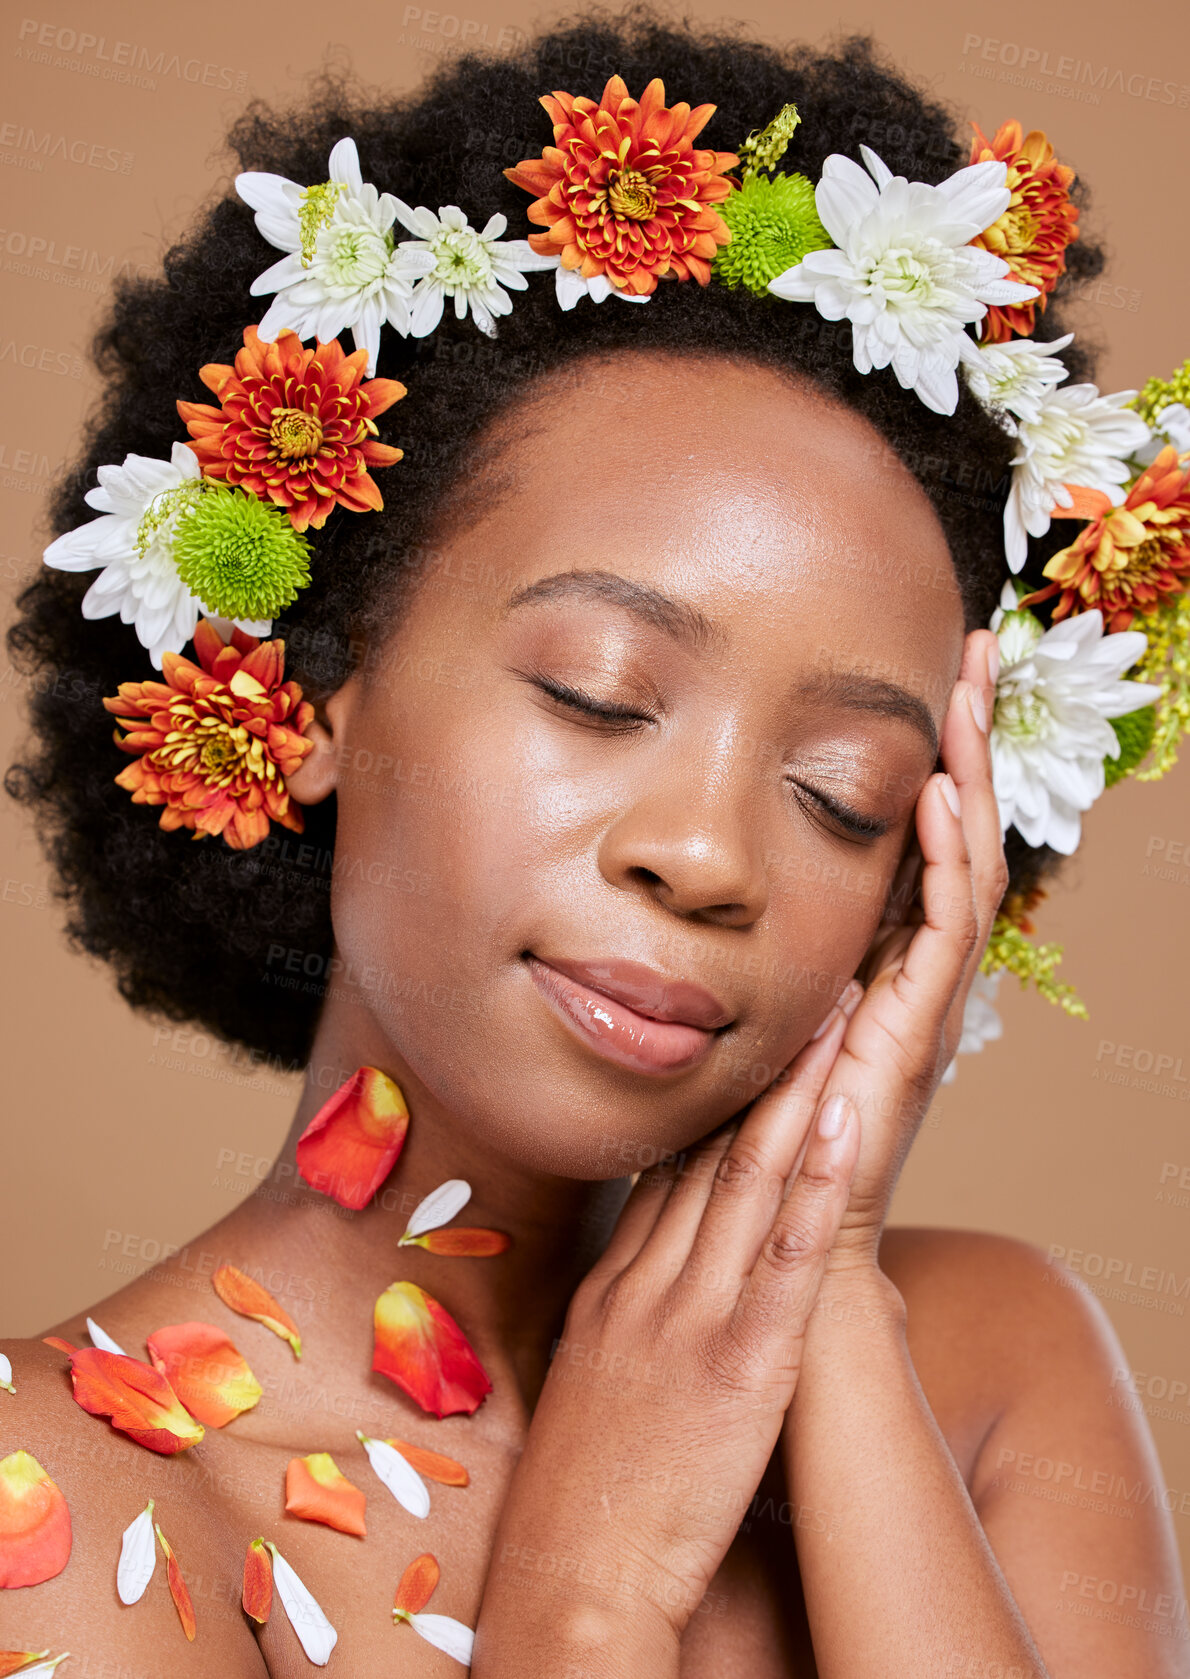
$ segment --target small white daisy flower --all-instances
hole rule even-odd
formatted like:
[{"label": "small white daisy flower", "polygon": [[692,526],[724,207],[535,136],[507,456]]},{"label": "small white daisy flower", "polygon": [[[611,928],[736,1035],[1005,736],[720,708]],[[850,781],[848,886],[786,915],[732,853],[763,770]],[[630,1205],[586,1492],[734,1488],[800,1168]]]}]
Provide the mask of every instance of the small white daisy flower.
[{"label": "small white daisy flower", "polygon": [[989,306],[1023,302],[1038,295],[1037,288],[1004,278],[1011,272],[1005,260],[970,243],[1006,210],[1010,202],[1005,163],[993,160],[966,166],[935,187],[896,176],[869,147],[860,146],[867,172],[841,153],[827,157],[814,197],[818,214],[836,248],[813,251],[770,282],[769,291],[789,301],[812,301],[824,319],[852,321],[854,366],[861,374],[890,365],[903,389],[911,389],[935,412],[952,415],[958,402],[957,372],[965,326],[983,319]]},{"label": "small white daisy flower", "polygon": [[250,289],[252,296],[277,293],[257,329],[262,340],[270,343],[287,327],[304,339],[331,340],[350,327],[356,348],[368,349],[367,377],[375,374],[382,325],[387,322],[404,335],[410,328],[410,301],[415,282],[434,266],[423,251],[395,247],[392,231],[399,200],[363,181],[355,141],[348,137],[337,142],[328,159],[329,181],[303,188],[278,175],[260,171],[241,172],[236,178],[237,191],[256,213],[256,226],[265,239],[288,254],[256,278]]},{"label": "small white daisy flower", "polygon": [[1108,720],[1157,701],[1162,690],[1156,685],[1120,679],[1145,651],[1148,639],[1140,630],[1104,634],[1102,614],[1096,609],[1070,616],[1046,630],[1032,612],[1017,607],[1015,588],[1009,581],[988,626],[998,635],[1001,657],[990,738],[994,788],[1004,831],[1014,824],[1029,846],[1047,845],[1065,856],[1074,852],[1081,837],[1081,816],[1105,790],[1103,759],[1119,755],[1119,741]]},{"label": "small white daisy flower", "polygon": [[[180,580],[173,557],[172,542],[178,519],[201,492],[201,469],[194,451],[185,443],[175,442],[168,462],[129,453],[122,464],[98,467],[99,487],[86,492],[85,500],[102,515],[57,538],[44,550],[44,563],[56,569],[77,572],[102,569],[81,602],[82,615],[91,621],[118,613],[123,623],[132,625],[158,671],[165,652],[179,653],[192,638],[200,615],[211,616],[208,608]],[[272,621],[236,620],[239,628],[255,636],[268,635]]]},{"label": "small white daisy flower", "polygon": [[431,265],[416,282],[412,296],[410,333],[415,337],[425,337],[440,324],[446,300],[452,298],[456,317],[463,320],[469,311],[479,329],[489,336],[496,335],[496,317],[511,313],[512,301],[506,289],[526,290],[525,272],[552,267],[554,259],[539,256],[525,240],[501,240],[508,219],[499,213],[491,217],[480,232],[472,228],[465,213],[456,205],[441,206],[437,215],[425,207],[413,208],[396,199],[396,214],[401,223],[418,237],[402,242],[398,249],[427,259]]},{"label": "small white daisy flower", "polygon": [[1053,357],[1073,340],[1073,332],[1050,342],[1039,343],[1029,339],[1016,339],[1006,343],[979,346],[965,333],[959,348],[968,387],[986,410],[1014,435],[1017,431],[1012,419],[1036,420],[1049,391],[1067,377],[1068,369]]},{"label": "small white daisy flower", "polygon": [[1073,505],[1069,485],[1101,490],[1115,507],[1125,500],[1124,484],[1134,475],[1127,458],[1149,441],[1150,430],[1139,415],[1125,407],[1138,393],[1126,390],[1103,398],[1094,384],[1084,383],[1050,391],[1032,416],[1021,419],[1017,428],[1018,450],[1012,461],[1012,482],[1004,514],[1005,544],[1009,570],[1020,572],[1027,557],[1027,536],[1039,537],[1049,530],[1053,510]]}]

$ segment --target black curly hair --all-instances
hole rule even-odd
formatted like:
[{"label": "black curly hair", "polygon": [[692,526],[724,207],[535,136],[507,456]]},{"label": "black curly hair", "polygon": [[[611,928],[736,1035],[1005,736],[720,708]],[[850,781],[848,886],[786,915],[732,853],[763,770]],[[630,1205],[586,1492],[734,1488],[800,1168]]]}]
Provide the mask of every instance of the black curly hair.
[{"label": "black curly hair", "polygon": [[[384,487],[384,512],[334,516],[316,536],[313,581],[273,632],[286,638],[287,673],[314,697],[334,691],[394,612],[483,445],[485,426],[546,374],[569,364],[580,385],[587,358],[640,349],[679,355],[728,354],[808,379],[864,416],[922,484],[948,537],[969,628],[986,624],[1006,577],[1002,525],[1012,443],[964,389],[953,417],[938,417],[887,371],[862,377],[852,367],[850,324],[824,322],[815,311],[722,285],[667,284],[645,309],[590,305],[559,312],[549,276],[533,276],[492,343],[450,312],[428,340],[383,333],[377,373],[404,381],[409,391],[382,431],[406,450]],[[31,679],[34,744],[7,776],[8,790],[37,814],[75,945],[111,963],[128,1003],[188,1021],[294,1066],[308,1054],[321,997],[271,986],[266,952],[278,939],[311,954],[313,971],[324,973],[333,940],[329,908],[336,819],[333,799],[309,809],[303,845],[284,834],[245,852],[160,829],[156,810],[134,805],[113,780],[120,763],[101,698],[150,669],[144,647],[116,617],[85,622],[78,605],[91,578],[44,567],[22,595],[9,647]],[[559,88],[596,97],[614,73],[634,92],[661,76],[670,97],[718,107],[702,143],[728,151],[792,100],[803,116],[785,165],[818,179],[825,156],[871,144],[895,173],[937,184],[969,160],[957,119],[896,72],[868,38],[843,39],[827,51],[759,45],[734,27],[706,30],[637,7],[613,15],[592,11],[542,32],[506,56],[470,52],[446,63],[411,97],[381,96],[341,69],[321,71],[292,110],[252,101],[230,129],[239,168],[267,170],[303,184],[322,180],[333,143],[354,136],[364,178],[416,205],[460,204],[478,224],[496,210],[508,215],[510,238],[527,234],[527,195],[504,178],[502,168],[538,154],[551,135],[538,96]],[[166,458],[182,431],[174,399],[206,399],[198,367],[235,359],[245,324],[261,313],[248,288],[275,256],[228,180],[181,241],[167,251],[161,278],[122,278],[91,352],[106,385],[77,464],[56,486],[49,511],[54,536],[93,516],[83,498],[100,465],[133,453]],[[1028,892],[1054,865],[1054,853],[1028,848],[1009,831],[1010,892]],[[1067,252],[1068,278],[1084,281],[1102,268],[1102,252],[1081,237]],[[1093,376],[1084,352],[1075,345],[1064,354],[1073,380]],[[1037,317],[1038,338],[1061,333],[1060,303]],[[1060,543],[1056,535],[1031,545],[1038,561]]]}]

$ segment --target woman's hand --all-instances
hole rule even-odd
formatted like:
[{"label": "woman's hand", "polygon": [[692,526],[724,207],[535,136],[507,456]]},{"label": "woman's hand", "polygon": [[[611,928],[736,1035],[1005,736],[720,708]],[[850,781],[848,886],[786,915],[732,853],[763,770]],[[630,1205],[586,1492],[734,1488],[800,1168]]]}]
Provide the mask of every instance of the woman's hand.
[{"label": "woman's hand", "polygon": [[855,1266],[874,1267],[881,1232],[899,1170],[961,1035],[964,1004],[1007,884],[1000,818],[992,784],[989,733],[999,656],[996,636],[982,629],[967,636],[960,675],[953,691],[941,737],[942,773],[929,777],[915,809],[917,845],[907,856],[892,896],[911,893],[918,873],[921,880],[908,915],[875,941],[859,972],[868,990],[851,1018],[825,1094],[842,1094],[860,1114],[862,1143],[849,1203],[829,1265],[833,1274]]},{"label": "woman's hand", "polygon": [[482,1678],[513,1670],[544,1675],[572,1671],[676,1673],[677,1640],[704,1596],[764,1473],[797,1383],[804,1332],[843,1212],[859,1146],[858,1123],[844,1104],[819,1104],[860,986],[843,995],[816,1036],[739,1121],[637,1181],[604,1254],[574,1295],[501,1519],[481,1615],[477,1660]]}]

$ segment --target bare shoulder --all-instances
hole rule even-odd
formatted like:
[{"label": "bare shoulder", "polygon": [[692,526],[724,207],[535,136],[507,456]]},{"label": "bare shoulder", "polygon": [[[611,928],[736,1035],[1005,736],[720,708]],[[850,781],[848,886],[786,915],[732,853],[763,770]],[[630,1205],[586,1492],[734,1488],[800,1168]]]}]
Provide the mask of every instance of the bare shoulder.
[{"label": "bare shoulder", "polygon": [[973,1505],[1007,1581],[1053,1672],[1110,1673],[1122,1679],[1186,1679],[1190,1668],[1173,1506],[1145,1414],[1133,1388],[1126,1354],[1102,1305],[1080,1278],[1030,1243],[986,1233],[898,1228],[886,1233],[880,1264],[906,1300],[909,1350],[924,1393],[969,1488]]},{"label": "bare shoulder", "polygon": [[[190,1451],[170,1457],[142,1448],[103,1419],[86,1413],[74,1400],[67,1356],[36,1338],[0,1341],[11,1364],[13,1393],[0,1392],[0,1459],[20,1450],[31,1455],[62,1493],[70,1516],[71,1546],[66,1566],[50,1580],[0,1593],[0,1648],[70,1652],[106,1662],[102,1672],[136,1672],[152,1679],[171,1671],[186,1650],[188,1670],[197,1676],[268,1673],[239,1605],[241,1559],[229,1551],[216,1493],[206,1486],[203,1466]],[[123,1606],[115,1588],[122,1533],[153,1498],[155,1517],[175,1553],[193,1601],[199,1634],[189,1646],[167,1586],[163,1554],[139,1604]],[[201,1571],[195,1559],[208,1559]]]}]

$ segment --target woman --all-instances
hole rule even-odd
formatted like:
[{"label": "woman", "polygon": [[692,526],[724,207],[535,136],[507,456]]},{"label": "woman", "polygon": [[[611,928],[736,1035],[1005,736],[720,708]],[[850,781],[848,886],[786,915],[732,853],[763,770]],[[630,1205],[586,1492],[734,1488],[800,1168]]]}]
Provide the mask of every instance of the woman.
[{"label": "woman", "polygon": [[[967,163],[944,117],[854,41],[833,54],[780,54],[733,37],[699,38],[640,16],[546,33],[512,60],[459,59],[413,101],[366,107],[329,82],[299,115],[250,108],[232,135],[245,172],[166,261],[166,282],[125,287],[102,345],[110,392],[84,465],[169,457],[182,418],[215,491],[161,490],[136,527],[141,560],[181,504],[244,511],[219,495],[263,472],[292,529],[316,535],[288,600],[230,594],[205,549],[177,601],[137,596],[133,562],[81,616],[78,571],[103,564],[90,535],[58,549],[28,595],[17,647],[77,683],[39,690],[40,754],[16,785],[49,822],[81,942],[114,963],[125,996],[310,1070],[286,1148],[256,1193],[183,1251],[41,1340],[5,1344],[16,1375],[5,1433],[57,1483],[74,1524],[70,1565],[0,1600],[0,1643],[69,1649],[82,1670],[149,1672],[192,1630],[195,1673],[377,1672],[446,1673],[473,1648],[477,1674],[1132,1676],[1189,1672],[1171,1523],[1155,1497],[1120,1515],[1013,1491],[1004,1467],[1036,1453],[1121,1485],[1162,1485],[1144,1419],[1104,1402],[1123,1356],[1095,1300],[1027,1245],[986,1235],[884,1228],[898,1169],[959,1040],[964,1006],[1001,903],[1023,903],[1056,857],[1024,812],[1005,849],[988,743],[1001,643],[987,627],[1007,579],[1003,514],[1014,443],[999,420],[929,356],[860,374],[852,329],[728,270],[717,207],[767,164],[739,144],[792,101],[801,117],[785,166],[818,181],[826,158],[870,145],[894,174],[936,185]],[[352,438],[400,437],[314,492],[286,463],[312,457],[310,408],[292,394],[264,466],[241,397],[271,341],[308,378],[297,343],[341,331],[322,237],[338,197],[358,208],[353,263],[370,240],[369,181],[409,202],[520,219],[532,193],[534,242],[505,252],[496,301],[475,229],[416,210],[404,269],[354,329],[376,382]],[[549,210],[550,137],[538,94],[598,94],[617,75],[645,105],[691,173],[662,227],[663,177],[618,159],[584,230]],[[185,760],[188,792],[150,772],[149,658],[190,703],[206,671],[245,707],[270,705],[271,791],[228,808],[200,845],[236,722]],[[161,1326],[203,1323],[230,1337],[262,1390],[197,1436],[184,1412],[146,1443],[112,1396],[131,1368],[79,1354],[106,1336],[192,1392],[203,1359]],[[427,1193],[462,1179],[478,1237],[398,1246]],[[1086,1619],[1087,1580],[1127,1581],[1144,1616]],[[148,1501],[189,1593],[144,1580]],[[714,100],[713,154],[681,144],[676,101]],[[979,315],[1040,294],[985,262]],[[600,238],[603,264],[541,276],[568,241]],[[269,1279],[284,1342],[233,1275]],[[57,503],[59,533],[85,528],[80,479]],[[249,633],[283,639],[285,667],[265,675]],[[113,786],[112,712],[135,769]],[[669,283],[654,287],[650,238],[670,239]],[[257,336],[244,332],[250,294],[276,294]],[[1031,531],[1030,576],[1065,536]],[[1074,241],[1065,271],[1091,273],[1098,253]],[[383,466],[383,511],[358,473]],[[1033,324],[1048,345],[1060,329],[1054,307]],[[199,663],[177,664],[179,623]],[[270,238],[290,255],[262,276]]]}]

